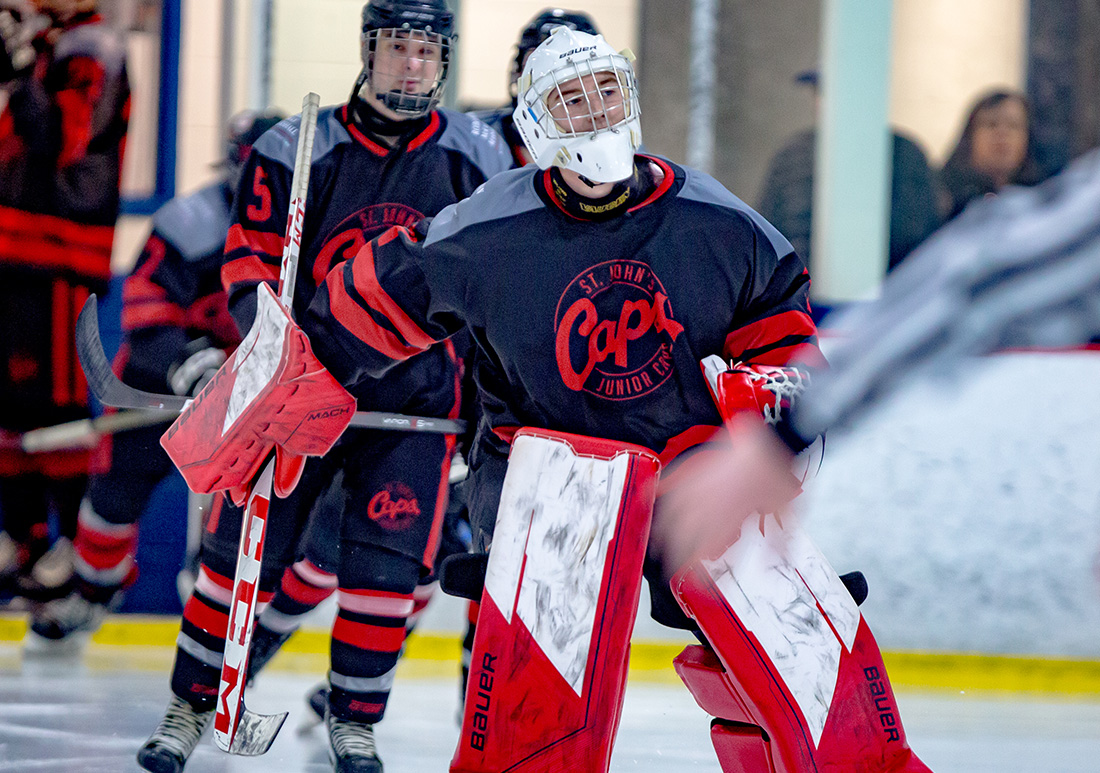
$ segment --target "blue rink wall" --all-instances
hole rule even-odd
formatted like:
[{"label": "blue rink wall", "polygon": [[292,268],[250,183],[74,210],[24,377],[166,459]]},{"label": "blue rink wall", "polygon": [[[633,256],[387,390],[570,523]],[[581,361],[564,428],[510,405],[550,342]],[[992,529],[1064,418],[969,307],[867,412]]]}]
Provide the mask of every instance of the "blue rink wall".
[{"label": "blue rink wall", "polygon": [[[884,650],[1012,654],[1100,659],[1100,398],[1100,350],[1066,353],[1008,353],[967,365],[962,378],[917,384],[868,414],[853,431],[830,435],[823,464],[798,504],[808,530],[839,573],[863,570],[871,587],[863,611]],[[184,551],[187,489],[176,475],[158,489],[141,521],[139,552],[140,579],[127,596],[124,611],[174,613],[180,610],[175,581]],[[459,629],[463,615],[454,599],[436,599],[423,623],[424,630]],[[108,353],[117,345],[119,290],[117,281],[100,309]],[[635,632],[635,639],[677,638],[642,615]]]}]

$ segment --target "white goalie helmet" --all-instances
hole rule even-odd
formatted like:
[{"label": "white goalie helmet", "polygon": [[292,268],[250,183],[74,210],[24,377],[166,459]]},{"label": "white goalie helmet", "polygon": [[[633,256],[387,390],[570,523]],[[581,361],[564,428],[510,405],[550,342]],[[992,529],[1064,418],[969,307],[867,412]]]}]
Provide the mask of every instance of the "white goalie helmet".
[{"label": "white goalie helmet", "polygon": [[629,57],[615,51],[602,37],[564,27],[557,28],[528,58],[519,82],[517,106],[513,114],[516,126],[535,163],[542,169],[557,166],[572,170],[595,183],[613,182],[625,179],[632,174],[634,154],[641,144],[640,113],[635,75]]}]

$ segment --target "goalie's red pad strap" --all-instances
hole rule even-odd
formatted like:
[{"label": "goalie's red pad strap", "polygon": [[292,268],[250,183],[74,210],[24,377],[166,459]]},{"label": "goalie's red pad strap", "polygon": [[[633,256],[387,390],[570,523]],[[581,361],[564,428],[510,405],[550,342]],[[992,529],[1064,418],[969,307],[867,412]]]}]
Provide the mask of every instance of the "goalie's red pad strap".
[{"label": "goalie's red pad strap", "polygon": [[659,463],[650,451],[626,444],[526,428],[518,432],[513,442],[490,554],[474,644],[460,741],[450,769],[454,772],[607,771],[619,721],[627,673],[630,636],[636,615]]},{"label": "goalie's red pad strap", "polygon": [[279,496],[286,496],[298,479],[300,463],[290,461],[290,456],[323,455],[337,440],[354,415],[355,400],[317,360],[304,333],[295,325],[268,285],[259,284],[256,320],[247,337],[161,439],[161,443],[193,491],[204,493],[229,489],[237,502],[262,463],[276,445],[282,449],[274,488]]},{"label": "goalie's red pad strap", "polygon": [[[764,730],[775,773],[804,773],[808,771],[860,773],[930,773],[910,750],[877,644],[844,585],[805,535],[796,529],[781,531],[770,517],[765,522],[766,537],[756,521],[749,522],[737,542],[716,561],[697,561],[675,576],[671,585],[684,611],[695,619],[714,649],[716,660],[684,652],[676,666],[702,707],[726,720],[756,725]],[[731,738],[722,737],[726,749],[731,748]]]}]

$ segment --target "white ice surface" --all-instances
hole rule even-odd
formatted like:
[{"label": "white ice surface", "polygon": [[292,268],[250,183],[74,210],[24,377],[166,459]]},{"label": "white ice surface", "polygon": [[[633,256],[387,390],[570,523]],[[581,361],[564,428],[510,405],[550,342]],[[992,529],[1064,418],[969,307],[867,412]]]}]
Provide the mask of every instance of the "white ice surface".
[{"label": "white ice surface", "polygon": [[[161,653],[162,670],[137,670],[140,661],[128,648],[117,650],[116,662],[103,662],[109,648],[99,647],[93,662],[22,658],[14,645],[0,645],[0,773],[140,773],[133,756],[156,724],[168,699],[168,659]],[[898,698],[911,743],[935,773],[1095,773],[1100,755],[1100,702],[991,701],[962,696],[901,694]],[[611,767],[612,773],[721,773],[709,741],[709,721],[681,686],[630,683],[623,718]],[[377,740],[387,773],[445,773],[456,741],[457,682],[452,679],[406,679],[399,676],[386,718],[377,726]],[[292,713],[268,755],[256,758],[231,757],[217,750],[208,736],[199,744],[187,768],[188,773],[330,773],[324,734],[316,725],[302,734],[298,729],[306,715],[302,696],[321,678],[271,670],[249,692],[249,707],[267,714],[289,709]]]}]

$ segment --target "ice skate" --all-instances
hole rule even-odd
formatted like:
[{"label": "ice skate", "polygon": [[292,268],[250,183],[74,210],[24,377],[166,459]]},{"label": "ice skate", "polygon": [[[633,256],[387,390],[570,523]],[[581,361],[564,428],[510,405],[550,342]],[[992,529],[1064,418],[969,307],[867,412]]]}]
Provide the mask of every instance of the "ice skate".
[{"label": "ice skate", "polygon": [[325,721],[330,741],[330,758],[333,763],[335,773],[382,773],[383,767],[377,754],[373,730],[373,725],[335,718],[330,713],[326,713]]},{"label": "ice skate", "polygon": [[38,606],[32,616],[30,631],[35,635],[50,641],[62,641],[80,633],[91,634],[97,630],[110,611],[111,605],[90,600],[77,591],[65,597],[47,602]]},{"label": "ice skate", "polygon": [[138,764],[145,770],[155,773],[180,773],[203,733],[214,717],[214,710],[199,712],[192,708],[190,704],[177,696],[173,696],[161,721],[146,743],[137,753]]},{"label": "ice skate", "polygon": [[17,582],[20,592],[32,599],[51,600],[65,595],[65,591],[69,588],[74,577],[74,561],[75,553],[71,540],[62,536],[39,558],[35,561],[26,574],[18,577]]},{"label": "ice skate", "polygon": [[11,536],[5,531],[0,531],[0,587],[13,580],[19,570],[20,564],[20,551],[19,546]]}]

